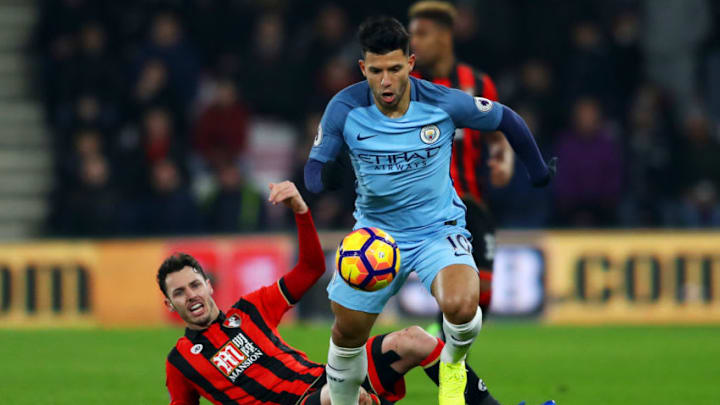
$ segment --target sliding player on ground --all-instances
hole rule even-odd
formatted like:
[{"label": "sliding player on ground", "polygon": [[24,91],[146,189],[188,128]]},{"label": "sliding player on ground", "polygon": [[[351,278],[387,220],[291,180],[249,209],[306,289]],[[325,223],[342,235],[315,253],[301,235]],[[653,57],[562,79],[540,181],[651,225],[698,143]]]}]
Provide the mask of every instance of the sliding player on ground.
[{"label": "sliding player on ground", "polygon": [[[309,210],[292,182],[283,182],[271,185],[270,203],[283,202],[294,211],[298,230],[299,258],[296,266],[274,284],[243,296],[225,312],[221,312],[214,301],[212,286],[200,264],[190,255],[178,253],[167,258],[158,269],[157,282],[165,297],[165,304],[169,310],[177,312],[186,325],[185,332],[166,359],[166,383],[172,405],[197,405],[201,396],[216,404],[269,404],[330,405],[324,365],[310,361],[304,353],[287,344],[276,328],[282,317],[325,272],[325,259]],[[403,398],[405,391],[404,374],[415,366],[429,367],[437,362],[444,343],[416,325],[403,330],[370,338],[364,348],[370,361],[368,375],[359,398],[359,405],[390,404]]]}]

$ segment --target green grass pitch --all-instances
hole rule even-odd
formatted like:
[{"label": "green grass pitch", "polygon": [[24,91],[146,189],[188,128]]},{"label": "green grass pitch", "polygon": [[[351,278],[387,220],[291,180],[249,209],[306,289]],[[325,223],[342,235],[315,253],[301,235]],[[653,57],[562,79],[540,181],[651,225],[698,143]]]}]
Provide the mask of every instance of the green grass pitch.
[{"label": "green grass pitch", "polygon": [[[472,349],[470,363],[486,381],[492,393],[504,404],[516,405],[520,400],[527,400],[529,405],[536,405],[547,399],[556,399],[559,405],[625,404],[719,404],[720,398],[720,326],[708,327],[636,326],[618,327],[560,327],[535,324],[494,322],[486,326]],[[0,330],[0,402],[4,404],[156,404],[169,403],[164,384],[164,358],[181,333],[180,329],[130,330]],[[328,325],[299,325],[282,328],[286,341],[307,352],[312,360],[324,361],[329,333]],[[407,376],[408,394],[403,404],[436,404],[436,388],[421,371],[415,370]]]}]

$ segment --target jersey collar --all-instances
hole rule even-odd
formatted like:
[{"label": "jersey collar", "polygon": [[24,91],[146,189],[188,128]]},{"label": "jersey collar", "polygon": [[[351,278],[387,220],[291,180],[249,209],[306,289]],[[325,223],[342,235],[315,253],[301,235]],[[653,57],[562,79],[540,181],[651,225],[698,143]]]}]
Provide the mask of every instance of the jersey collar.
[{"label": "jersey collar", "polygon": [[221,311],[219,311],[219,315],[207,328],[199,330],[192,329],[185,327],[185,336],[192,341],[204,333],[213,324],[218,323],[222,323],[226,319],[226,315]]}]

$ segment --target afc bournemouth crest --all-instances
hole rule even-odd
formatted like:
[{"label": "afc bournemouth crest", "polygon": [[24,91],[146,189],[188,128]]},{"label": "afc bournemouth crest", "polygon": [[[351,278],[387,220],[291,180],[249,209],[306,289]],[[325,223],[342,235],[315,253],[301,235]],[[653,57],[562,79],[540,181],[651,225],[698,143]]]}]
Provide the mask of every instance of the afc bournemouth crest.
[{"label": "afc bournemouth crest", "polygon": [[233,315],[229,317],[223,322],[223,326],[229,328],[239,328],[241,325],[241,321],[240,317],[236,315]]},{"label": "afc bournemouth crest", "polygon": [[493,109],[493,105],[492,101],[482,97],[475,97],[475,103],[478,110],[484,113],[488,112]]},{"label": "afc bournemouth crest", "polygon": [[439,128],[435,125],[429,125],[422,128],[420,132],[420,137],[423,142],[427,144],[433,144],[438,140],[440,136],[440,132]]}]

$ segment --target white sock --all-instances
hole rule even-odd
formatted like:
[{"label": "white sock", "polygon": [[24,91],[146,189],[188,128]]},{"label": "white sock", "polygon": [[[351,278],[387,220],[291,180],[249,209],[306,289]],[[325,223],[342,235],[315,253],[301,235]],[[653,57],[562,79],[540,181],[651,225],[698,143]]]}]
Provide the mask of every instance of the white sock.
[{"label": "white sock", "polygon": [[359,388],[366,376],[367,372],[367,359],[366,350],[364,345],[356,348],[344,348],[335,345],[331,338],[328,353],[328,362],[326,366],[327,381],[332,405],[357,405],[359,398]]},{"label": "white sock", "polygon": [[441,353],[440,360],[445,363],[455,363],[463,361],[472,343],[482,328],[482,310],[478,306],[476,313],[470,322],[458,325],[450,323],[444,315],[443,318],[443,329],[446,339],[445,345]]}]

